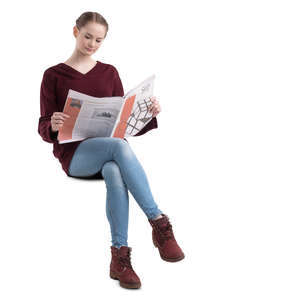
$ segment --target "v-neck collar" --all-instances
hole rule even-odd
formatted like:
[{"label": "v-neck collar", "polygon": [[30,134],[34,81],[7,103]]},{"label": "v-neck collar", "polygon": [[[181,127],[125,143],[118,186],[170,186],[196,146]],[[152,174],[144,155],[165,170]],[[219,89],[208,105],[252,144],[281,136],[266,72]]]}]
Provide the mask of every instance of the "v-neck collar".
[{"label": "v-neck collar", "polygon": [[96,64],[87,72],[86,73],[82,73],[79,71],[68,65],[64,63],[60,63],[60,65],[78,74],[82,77],[84,77],[88,75],[94,71],[100,63],[97,59],[96,62]]}]

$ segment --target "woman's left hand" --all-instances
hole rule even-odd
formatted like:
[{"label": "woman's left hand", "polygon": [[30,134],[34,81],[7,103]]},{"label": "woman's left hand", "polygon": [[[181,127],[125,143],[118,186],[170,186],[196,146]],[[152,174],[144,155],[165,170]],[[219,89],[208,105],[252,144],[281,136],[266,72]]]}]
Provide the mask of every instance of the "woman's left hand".
[{"label": "woman's left hand", "polygon": [[149,112],[152,113],[152,117],[154,118],[155,117],[161,112],[161,108],[159,102],[157,101],[155,96],[151,97],[150,99],[152,103],[150,106],[150,108]]}]

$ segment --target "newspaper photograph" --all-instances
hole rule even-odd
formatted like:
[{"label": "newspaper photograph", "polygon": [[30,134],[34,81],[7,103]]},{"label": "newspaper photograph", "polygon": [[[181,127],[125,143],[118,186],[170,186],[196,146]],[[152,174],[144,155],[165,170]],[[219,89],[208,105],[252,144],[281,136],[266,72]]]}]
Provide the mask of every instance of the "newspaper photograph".
[{"label": "newspaper photograph", "polygon": [[60,144],[83,140],[90,137],[116,137],[121,138],[133,136],[143,129],[152,119],[152,115],[149,111],[151,103],[150,99],[153,95],[153,88],[155,75],[152,75],[122,97],[95,97],[69,89],[63,112],[71,117],[65,120],[63,126],[59,129],[58,140]]}]

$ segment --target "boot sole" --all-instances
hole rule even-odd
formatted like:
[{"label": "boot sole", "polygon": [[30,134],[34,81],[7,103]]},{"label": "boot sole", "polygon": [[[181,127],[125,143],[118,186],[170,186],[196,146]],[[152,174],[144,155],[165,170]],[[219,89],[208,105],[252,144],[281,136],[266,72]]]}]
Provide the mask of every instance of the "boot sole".
[{"label": "boot sole", "polygon": [[166,261],[169,262],[176,262],[181,260],[185,258],[185,255],[181,256],[177,258],[169,258],[163,257],[160,253],[161,258]]},{"label": "boot sole", "polygon": [[141,287],[141,284],[139,283],[124,283],[120,281],[118,275],[111,271],[110,272],[110,278],[114,279],[115,280],[119,280],[120,286],[121,286],[125,288],[132,289],[137,289]]}]

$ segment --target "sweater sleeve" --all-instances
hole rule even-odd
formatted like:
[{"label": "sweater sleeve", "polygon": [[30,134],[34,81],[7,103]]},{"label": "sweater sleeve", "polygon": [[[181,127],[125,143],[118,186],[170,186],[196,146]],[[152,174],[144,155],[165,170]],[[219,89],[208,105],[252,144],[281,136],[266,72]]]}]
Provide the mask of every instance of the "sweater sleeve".
[{"label": "sweater sleeve", "polygon": [[56,95],[55,91],[56,81],[54,76],[52,76],[50,72],[46,70],[43,75],[43,77],[40,89],[40,115],[38,127],[38,132],[44,141],[50,143],[54,143],[57,139],[58,132],[53,132],[51,128],[51,117],[54,112],[58,111],[56,99]]},{"label": "sweater sleeve", "polygon": [[[124,92],[122,83],[120,77],[116,68],[114,68],[115,70],[114,77],[113,92],[113,96],[124,96]],[[149,131],[149,130],[157,128],[158,126],[156,117],[155,117],[151,119],[151,120],[143,129],[133,136],[137,136],[142,135]]]},{"label": "sweater sleeve", "polygon": [[152,118],[150,122],[144,127],[143,128],[143,129],[133,136],[135,136],[143,135],[144,134],[150,130],[157,128],[158,128],[157,119],[155,116],[154,118]]}]

